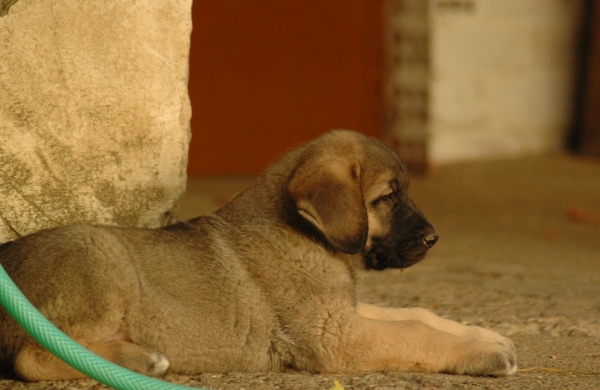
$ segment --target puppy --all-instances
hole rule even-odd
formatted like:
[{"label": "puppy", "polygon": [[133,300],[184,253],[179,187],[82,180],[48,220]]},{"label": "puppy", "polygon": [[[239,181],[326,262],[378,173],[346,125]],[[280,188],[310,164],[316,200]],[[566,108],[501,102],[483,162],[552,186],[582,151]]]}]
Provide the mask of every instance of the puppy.
[{"label": "puppy", "polygon": [[[79,343],[106,359],[140,373],[157,376],[169,372],[178,374],[277,371],[288,367],[315,372],[352,373],[386,371],[440,372],[475,375],[509,375],[516,371],[516,353],[511,341],[493,332],[443,319],[424,309],[386,309],[357,301],[357,273],[366,269],[406,268],[421,260],[438,239],[434,229],[408,197],[406,171],[398,156],[381,142],[350,131],[332,131],[286,155],[269,167],[256,183],[213,214],[157,229],[123,228],[80,224],[42,231],[0,246],[0,262],[29,299],[46,317]],[[17,376],[27,381],[72,379],[85,377],[39,346],[4,310],[0,310],[0,360],[11,364]]]}]

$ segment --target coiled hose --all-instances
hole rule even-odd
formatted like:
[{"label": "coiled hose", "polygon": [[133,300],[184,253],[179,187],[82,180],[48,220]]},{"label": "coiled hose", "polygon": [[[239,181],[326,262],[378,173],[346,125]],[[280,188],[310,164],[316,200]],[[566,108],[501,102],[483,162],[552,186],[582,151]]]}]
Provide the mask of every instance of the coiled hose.
[{"label": "coiled hose", "polygon": [[40,344],[62,360],[86,375],[118,390],[172,390],[191,389],[187,387],[151,378],[129,370],[108,361],[91,352],[67,336],[43,316],[30,302],[17,287],[0,264],[0,303],[11,316]]}]

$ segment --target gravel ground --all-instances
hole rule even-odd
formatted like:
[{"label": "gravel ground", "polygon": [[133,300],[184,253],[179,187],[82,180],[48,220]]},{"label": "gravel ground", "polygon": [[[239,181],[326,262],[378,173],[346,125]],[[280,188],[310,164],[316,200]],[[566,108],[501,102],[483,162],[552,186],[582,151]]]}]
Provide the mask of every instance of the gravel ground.
[{"label": "gravel ground", "polygon": [[[428,308],[440,315],[463,323],[481,325],[511,337],[518,348],[520,370],[515,376],[499,378],[403,373],[357,373],[353,375],[312,375],[291,370],[280,374],[241,374],[185,376],[166,376],[166,380],[191,386],[215,389],[469,389],[600,389],[600,162],[563,156],[550,156],[538,158],[458,164],[439,168],[425,179],[414,179],[412,185],[413,198],[438,229],[441,238],[426,260],[403,272],[395,270],[366,273],[361,291],[364,301],[389,306],[419,306]],[[248,179],[232,179],[192,180],[182,206],[182,216],[186,218],[207,211],[247,184]],[[0,389],[101,389],[106,387],[92,380],[28,383],[0,379]]]}]

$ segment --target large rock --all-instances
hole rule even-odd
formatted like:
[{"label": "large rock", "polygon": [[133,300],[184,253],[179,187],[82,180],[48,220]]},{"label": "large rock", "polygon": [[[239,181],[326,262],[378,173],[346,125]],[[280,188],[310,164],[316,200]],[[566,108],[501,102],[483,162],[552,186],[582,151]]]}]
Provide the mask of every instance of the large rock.
[{"label": "large rock", "polygon": [[189,41],[191,29],[191,0],[129,2],[122,0],[103,2],[80,0],[0,0],[0,243],[45,228],[81,221],[104,224],[155,227],[174,221],[177,217],[177,203],[185,188],[188,145],[190,137],[189,123],[191,112],[187,91]]}]

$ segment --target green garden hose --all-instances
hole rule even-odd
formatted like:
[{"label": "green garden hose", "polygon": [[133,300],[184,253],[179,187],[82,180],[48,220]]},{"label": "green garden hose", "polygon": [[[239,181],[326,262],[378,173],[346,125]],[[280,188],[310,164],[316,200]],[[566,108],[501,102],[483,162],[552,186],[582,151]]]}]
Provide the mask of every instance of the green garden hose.
[{"label": "green garden hose", "polygon": [[126,369],[110,362],[94,354],[67,336],[49,321],[34,307],[13,282],[0,264],[0,303],[6,310],[35,340],[58,357],[81,372],[109,386],[119,390],[172,390],[191,389],[188,387],[154,379]]}]

